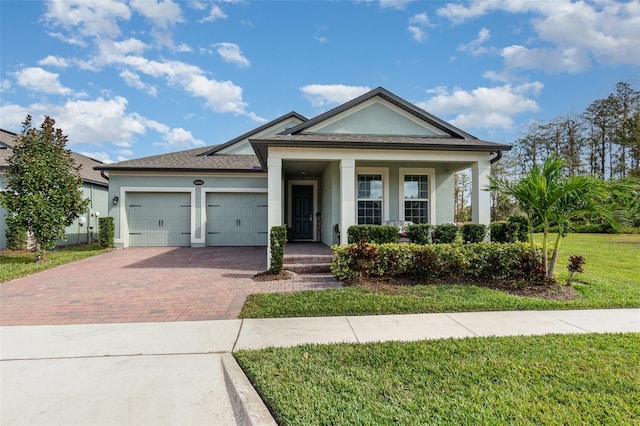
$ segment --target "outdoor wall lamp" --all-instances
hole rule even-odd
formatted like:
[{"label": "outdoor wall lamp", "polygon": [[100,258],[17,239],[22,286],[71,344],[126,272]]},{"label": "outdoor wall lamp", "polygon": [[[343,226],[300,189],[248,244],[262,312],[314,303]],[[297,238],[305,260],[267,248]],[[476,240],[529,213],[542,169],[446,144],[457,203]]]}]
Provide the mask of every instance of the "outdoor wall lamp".
[{"label": "outdoor wall lamp", "polygon": [[117,205],[119,200],[119,197],[116,195],[115,195],[112,200],[114,205]]}]

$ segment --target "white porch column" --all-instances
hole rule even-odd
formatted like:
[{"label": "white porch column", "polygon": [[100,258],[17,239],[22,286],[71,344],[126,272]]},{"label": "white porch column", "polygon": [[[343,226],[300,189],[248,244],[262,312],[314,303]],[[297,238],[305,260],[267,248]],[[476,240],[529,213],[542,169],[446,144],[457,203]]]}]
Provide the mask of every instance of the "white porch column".
[{"label": "white porch column", "polygon": [[349,227],[355,224],[356,201],[355,194],[355,159],[342,159],[340,163],[340,244],[344,245],[348,243],[348,235],[347,231]]},{"label": "white porch column", "polygon": [[[272,227],[282,225],[282,158],[269,156],[267,160],[268,174],[268,227],[267,232],[270,232]],[[271,260],[270,255],[270,238],[268,238],[267,251],[267,267],[269,269]]]},{"label": "white porch column", "polygon": [[490,223],[490,192],[485,190],[490,184],[489,178],[490,176],[490,162],[489,159],[473,163],[471,168],[472,174],[472,190],[471,194],[472,210],[472,219],[474,223],[489,225]]}]

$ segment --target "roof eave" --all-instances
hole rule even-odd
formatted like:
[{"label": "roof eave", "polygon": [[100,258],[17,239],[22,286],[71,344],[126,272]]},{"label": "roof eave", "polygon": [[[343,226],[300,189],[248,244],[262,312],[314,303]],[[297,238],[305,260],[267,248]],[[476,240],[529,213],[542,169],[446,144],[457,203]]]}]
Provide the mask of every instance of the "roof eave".
[{"label": "roof eave", "polygon": [[113,172],[124,171],[140,171],[163,172],[178,172],[201,173],[205,172],[210,173],[262,173],[265,171],[261,168],[243,169],[200,168],[158,167],[118,167],[100,166],[98,167],[94,167],[95,170],[105,170]]}]

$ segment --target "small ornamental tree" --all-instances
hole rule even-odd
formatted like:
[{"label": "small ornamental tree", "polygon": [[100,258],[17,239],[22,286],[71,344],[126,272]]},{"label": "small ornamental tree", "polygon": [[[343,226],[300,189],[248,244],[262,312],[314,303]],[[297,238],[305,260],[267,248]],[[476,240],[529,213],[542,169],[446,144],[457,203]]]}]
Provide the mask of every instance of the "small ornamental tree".
[{"label": "small ornamental tree", "polygon": [[32,128],[32,119],[29,114],[23,123],[23,131],[17,138],[6,176],[5,191],[0,194],[0,203],[13,215],[12,219],[16,225],[32,235],[35,241],[34,254],[36,262],[44,259],[46,251],[54,246],[56,241],[63,237],[65,229],[87,208],[89,200],[83,199],[81,190],[82,180],[79,174],[80,166],[73,160],[70,150],[66,149],[67,136],[63,135],[62,130],[54,128],[55,121],[47,115],[39,129]]}]

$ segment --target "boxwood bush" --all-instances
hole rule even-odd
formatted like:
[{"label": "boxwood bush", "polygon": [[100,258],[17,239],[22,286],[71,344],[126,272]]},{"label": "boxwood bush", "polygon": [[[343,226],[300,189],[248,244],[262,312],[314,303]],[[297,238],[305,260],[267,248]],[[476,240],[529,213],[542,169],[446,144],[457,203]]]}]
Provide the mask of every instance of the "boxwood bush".
[{"label": "boxwood bush", "polygon": [[518,233],[520,226],[518,223],[514,223],[505,221],[501,221],[499,222],[494,222],[490,224],[490,237],[492,242],[499,243],[512,243],[518,241]]},{"label": "boxwood bush", "polygon": [[478,243],[483,241],[486,235],[487,229],[486,225],[482,224],[466,224],[461,227],[461,233],[464,243]]},{"label": "boxwood bush", "polygon": [[423,245],[432,243],[432,238],[431,236],[433,228],[432,224],[415,224],[407,226],[407,235],[411,243],[419,244]]},{"label": "boxwood bush", "polygon": [[101,217],[98,219],[99,225],[99,240],[101,248],[108,248],[114,246],[114,221],[113,217]]},{"label": "boxwood bush", "polygon": [[286,225],[282,225],[280,226],[272,226],[270,233],[270,249],[271,259],[269,271],[275,274],[282,272],[284,260],[285,247],[287,238],[287,232]]},{"label": "boxwood bush", "polygon": [[399,230],[395,226],[385,225],[353,225],[348,228],[348,243],[353,244],[357,243],[364,239],[370,243],[384,244],[385,243],[399,243]]},{"label": "boxwood bush", "polygon": [[521,280],[537,283],[544,279],[541,266],[542,258],[541,248],[533,253],[527,243],[494,244],[487,242],[471,244],[432,244],[426,245],[412,244],[370,244],[362,242],[345,246],[333,246],[334,259],[331,266],[332,273],[338,280],[347,281],[364,277],[404,277],[423,281],[431,279],[458,279],[462,281],[493,280]]},{"label": "boxwood bush", "polygon": [[447,243],[451,243],[455,242],[459,232],[458,226],[454,224],[442,224],[434,227],[432,235],[432,239],[433,243],[438,244]]}]

